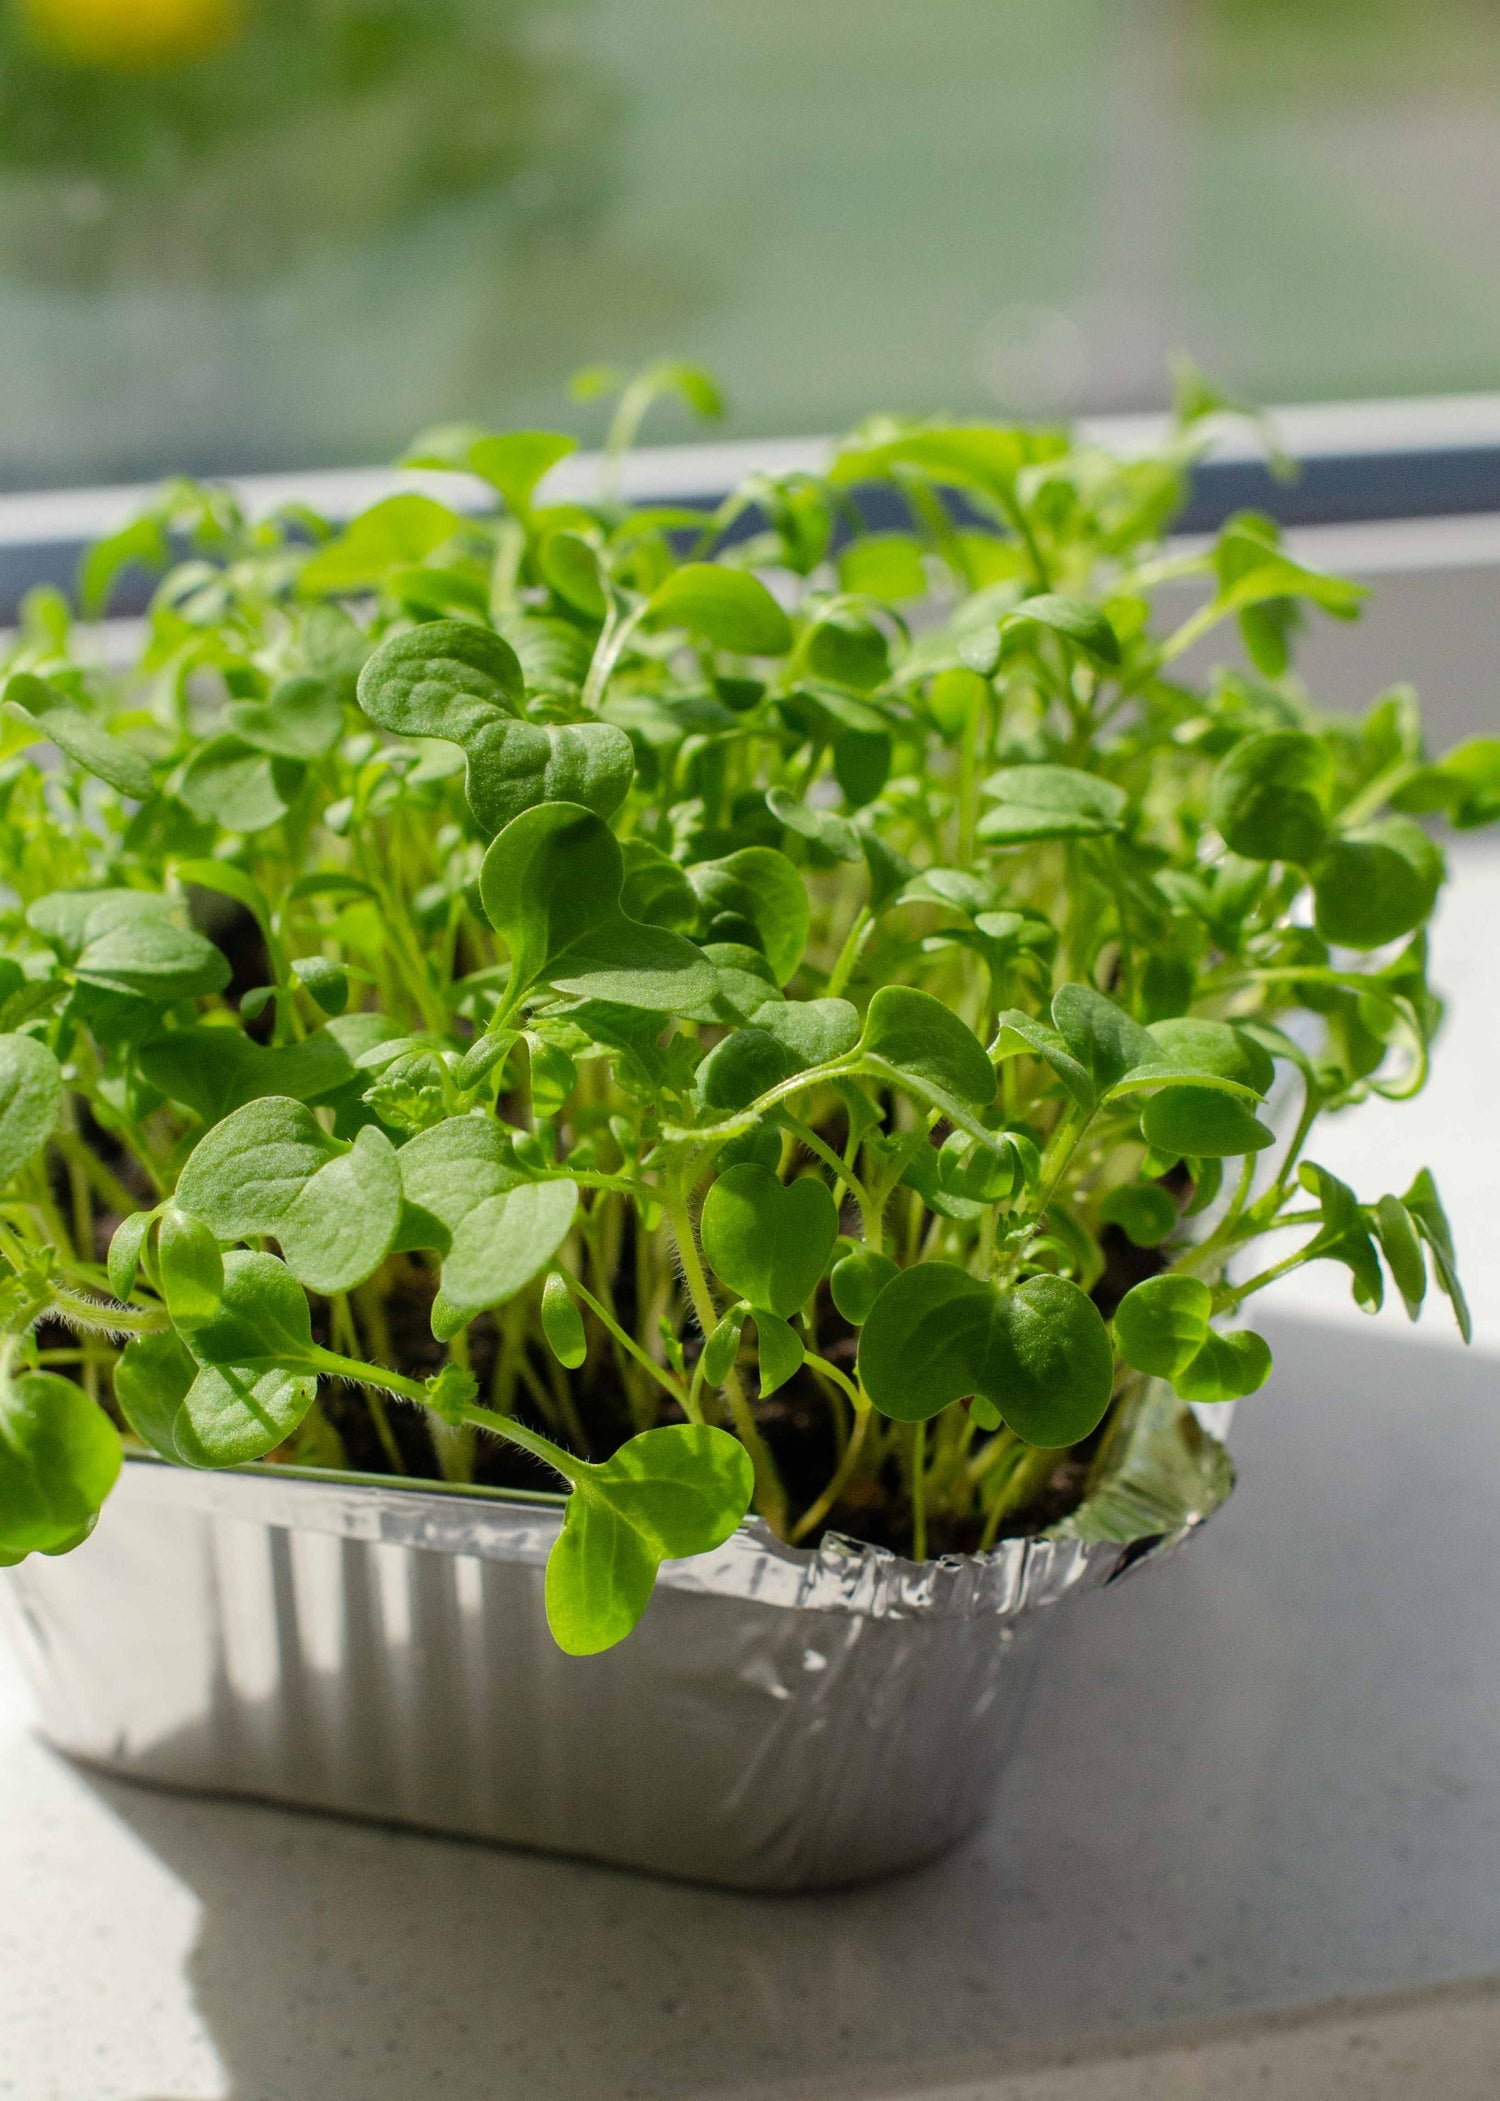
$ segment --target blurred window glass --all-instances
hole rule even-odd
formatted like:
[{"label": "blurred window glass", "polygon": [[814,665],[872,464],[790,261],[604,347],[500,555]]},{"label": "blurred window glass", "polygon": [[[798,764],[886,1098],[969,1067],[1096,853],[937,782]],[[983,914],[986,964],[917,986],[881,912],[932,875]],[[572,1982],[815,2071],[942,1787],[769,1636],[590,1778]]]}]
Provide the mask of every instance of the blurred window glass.
[{"label": "blurred window glass", "polygon": [[742,0],[0,0],[0,483],[13,488],[146,476],[170,467],[223,471],[381,460],[418,426],[445,418],[557,422],[571,369],[669,354],[705,361],[726,382],[735,434],[813,432],[879,407],[1028,413],[1151,406],[1165,398],[1167,353],[1183,346],[1218,380],[1262,401],[1474,390],[1495,386],[1500,348],[1500,7],[1488,0]]}]

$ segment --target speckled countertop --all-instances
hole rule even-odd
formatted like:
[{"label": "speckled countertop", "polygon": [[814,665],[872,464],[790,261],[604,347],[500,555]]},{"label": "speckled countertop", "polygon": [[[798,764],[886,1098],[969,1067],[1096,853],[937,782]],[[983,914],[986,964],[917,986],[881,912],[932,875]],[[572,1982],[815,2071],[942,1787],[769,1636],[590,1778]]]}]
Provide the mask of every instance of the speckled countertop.
[{"label": "speckled countertop", "polygon": [[1466,995],[1438,1068],[1444,1111],[1421,1104],[1319,1150],[1329,1164],[1385,1188],[1430,1156],[1450,1198],[1479,1313],[1480,1347],[1468,1354],[1395,1314],[1369,1323],[1312,1294],[1274,1325],[1275,1383],[1240,1411],[1234,1439],[1243,1485],[1199,1543],[1118,1590],[1063,1609],[1017,1755],[984,1832],[948,1860],[898,1882],[841,1896],[778,1900],[716,1894],[568,1863],[259,1808],[188,1801],[81,1774],[28,1736],[20,1688],[0,1670],[0,2095],[11,2101],[736,2101],[1379,2101],[1396,2095],[1489,2101],[1499,2090],[1500,1912],[1500,1269],[1500,1231],[1488,1215],[1500,1180],[1500,1115],[1483,1098],[1500,1020],[1500,861],[1472,860],[1439,937],[1439,972]]}]

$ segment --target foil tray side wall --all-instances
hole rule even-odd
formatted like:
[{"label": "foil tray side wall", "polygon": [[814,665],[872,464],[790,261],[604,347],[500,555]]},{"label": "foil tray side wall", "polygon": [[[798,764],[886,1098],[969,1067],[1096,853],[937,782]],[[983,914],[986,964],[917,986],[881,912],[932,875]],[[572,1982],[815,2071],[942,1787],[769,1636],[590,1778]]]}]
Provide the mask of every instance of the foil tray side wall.
[{"label": "foil tray side wall", "polygon": [[546,1631],[541,1580],[560,1514],[554,1505],[251,1475],[206,1476],[132,1460],[98,1532],[80,1553],[4,1571],[0,1602],[37,1692],[43,1732],[60,1748],[113,1772],[156,1783],[261,1798],[594,1858],[718,1884],[772,1890],[838,1886],[914,1865],[949,1846],[982,1818],[1021,1715],[1045,1604],[1117,1575],[1139,1552],[1077,1541],[1010,1541],[994,1555],[918,1565],[834,1540],[815,1553],[789,1551],[750,1524],[716,1556],[668,1566],[647,1618],[623,1646],[593,1659],[562,1656]]}]

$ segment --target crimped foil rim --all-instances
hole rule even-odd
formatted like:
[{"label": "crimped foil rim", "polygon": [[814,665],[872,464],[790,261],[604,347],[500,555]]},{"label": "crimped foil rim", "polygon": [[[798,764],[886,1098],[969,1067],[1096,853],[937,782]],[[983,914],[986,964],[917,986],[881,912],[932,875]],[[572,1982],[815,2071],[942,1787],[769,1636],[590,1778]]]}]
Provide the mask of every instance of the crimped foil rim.
[{"label": "crimped foil rim", "polygon": [[[1221,1503],[1233,1478],[1226,1465],[1205,1475],[1203,1494],[1156,1520],[1148,1514],[1133,1537],[1102,1536],[1089,1524],[1095,1496],[1050,1536],[1006,1539],[984,1554],[941,1556],[919,1563],[877,1546],[829,1533],[816,1549],[795,1548],[778,1541],[760,1519],[747,1520],[721,1548],[709,1554],[663,1564],[658,1581],[666,1589],[796,1610],[878,1619],[1016,1618],[1069,1595],[1101,1587],[1187,1539]],[[400,1485],[385,1477],[256,1465],[216,1472],[181,1468],[150,1455],[129,1454],[116,1496],[222,1518],[446,1554],[543,1565],[561,1527],[564,1497],[431,1485]],[[1164,1415],[1159,1398],[1148,1434],[1159,1434],[1163,1421],[1193,1425],[1193,1434],[1217,1448],[1222,1419],[1208,1426],[1177,1406]]]}]

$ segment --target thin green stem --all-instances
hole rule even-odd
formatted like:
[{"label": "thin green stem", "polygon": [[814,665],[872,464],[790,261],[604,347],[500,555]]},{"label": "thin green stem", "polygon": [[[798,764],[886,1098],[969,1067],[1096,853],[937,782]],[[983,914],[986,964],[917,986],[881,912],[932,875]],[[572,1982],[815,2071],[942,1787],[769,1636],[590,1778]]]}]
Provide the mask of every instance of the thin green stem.
[{"label": "thin green stem", "polygon": [[603,1303],[577,1278],[570,1275],[569,1284],[618,1343],[694,1421],[703,1421],[691,1387],[685,1388],[675,1376],[657,1363],[623,1327]]}]

